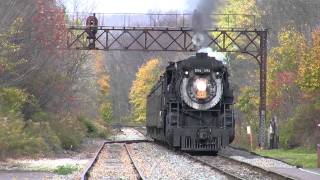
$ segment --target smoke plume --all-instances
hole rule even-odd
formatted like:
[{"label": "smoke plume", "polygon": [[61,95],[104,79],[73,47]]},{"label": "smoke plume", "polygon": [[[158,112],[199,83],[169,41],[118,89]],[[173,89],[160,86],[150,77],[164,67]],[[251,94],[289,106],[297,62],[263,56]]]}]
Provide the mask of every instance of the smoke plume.
[{"label": "smoke plume", "polygon": [[197,32],[202,32],[207,29],[212,28],[214,24],[214,21],[215,17],[211,15],[216,13],[222,5],[223,0],[199,0],[199,2],[193,13],[192,20],[192,28]]},{"label": "smoke plume", "polygon": [[[218,9],[222,6],[222,0],[199,0],[199,2],[193,13],[192,18],[192,27],[194,31],[197,35],[195,36],[193,40],[193,44],[198,48],[204,47],[208,44],[209,38],[208,40],[208,36],[205,31],[205,30],[213,28],[215,24],[215,18],[217,18],[213,14],[217,13]],[[198,37],[199,34],[203,34],[199,36]]]}]

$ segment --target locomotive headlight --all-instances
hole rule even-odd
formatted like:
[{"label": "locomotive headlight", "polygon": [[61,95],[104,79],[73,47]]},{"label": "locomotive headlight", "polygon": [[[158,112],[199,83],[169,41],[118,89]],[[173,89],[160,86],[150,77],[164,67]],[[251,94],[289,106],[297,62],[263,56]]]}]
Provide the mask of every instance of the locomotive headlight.
[{"label": "locomotive headlight", "polygon": [[196,80],[194,84],[196,89],[196,98],[199,99],[206,99],[208,97],[207,88],[208,87],[207,84],[208,84],[207,79],[200,78]]},{"label": "locomotive headlight", "polygon": [[197,79],[195,82],[195,85],[198,91],[206,91],[207,87],[207,80],[205,79],[199,78],[201,79]]},{"label": "locomotive headlight", "polygon": [[189,73],[191,75],[187,76],[184,76],[182,81],[180,85],[180,94],[184,102],[185,103],[190,107],[197,110],[207,110],[213,107],[218,104],[221,99],[223,91],[222,80],[223,79],[216,78],[215,72],[213,75],[213,73],[209,75],[203,74],[200,75]]}]

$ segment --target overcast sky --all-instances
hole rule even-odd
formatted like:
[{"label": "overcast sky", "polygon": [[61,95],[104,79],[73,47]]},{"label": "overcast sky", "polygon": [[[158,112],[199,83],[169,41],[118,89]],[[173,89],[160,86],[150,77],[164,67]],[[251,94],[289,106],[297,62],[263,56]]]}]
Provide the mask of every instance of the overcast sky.
[{"label": "overcast sky", "polygon": [[74,2],[78,2],[78,6],[77,11],[87,11],[101,13],[146,13],[151,11],[156,12],[160,11],[165,12],[170,11],[187,12],[191,12],[195,9],[196,5],[199,0],[63,0],[68,12],[74,12]]}]

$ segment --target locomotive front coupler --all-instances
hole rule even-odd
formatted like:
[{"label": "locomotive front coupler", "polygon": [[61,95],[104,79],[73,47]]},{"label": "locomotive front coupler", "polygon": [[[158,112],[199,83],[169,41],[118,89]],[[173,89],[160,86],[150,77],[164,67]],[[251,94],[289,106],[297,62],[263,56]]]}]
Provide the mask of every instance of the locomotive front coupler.
[{"label": "locomotive front coupler", "polygon": [[202,128],[198,130],[197,133],[197,137],[195,137],[199,140],[201,141],[199,142],[203,142],[212,138],[211,133],[211,129],[208,129]]}]

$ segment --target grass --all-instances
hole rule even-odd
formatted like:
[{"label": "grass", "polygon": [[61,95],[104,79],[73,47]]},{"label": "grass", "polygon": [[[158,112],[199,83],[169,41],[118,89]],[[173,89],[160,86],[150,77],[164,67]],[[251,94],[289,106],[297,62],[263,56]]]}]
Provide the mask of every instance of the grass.
[{"label": "grass", "polygon": [[298,149],[283,150],[285,149],[269,150],[256,150],[255,153],[273,158],[282,160],[290,164],[296,165],[297,166],[301,166],[305,168],[317,168],[317,154],[315,150],[309,150],[301,148],[296,148]]},{"label": "grass", "polygon": [[78,170],[79,168],[78,166],[70,165],[64,165],[62,166],[58,166],[53,172],[60,175],[65,175],[73,173],[73,172]]}]

